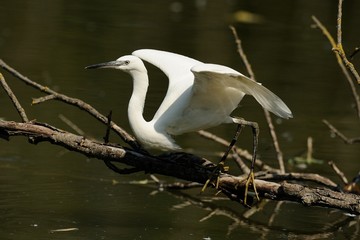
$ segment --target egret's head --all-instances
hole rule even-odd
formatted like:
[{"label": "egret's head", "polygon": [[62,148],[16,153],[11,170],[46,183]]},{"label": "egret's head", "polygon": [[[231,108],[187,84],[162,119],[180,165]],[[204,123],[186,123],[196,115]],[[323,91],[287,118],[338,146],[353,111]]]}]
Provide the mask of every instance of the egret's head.
[{"label": "egret's head", "polygon": [[146,71],[144,64],[141,59],[135,56],[131,55],[126,55],[116,59],[118,60],[102,63],[96,64],[85,67],[87,69],[109,68],[117,69],[130,73],[134,71]]}]

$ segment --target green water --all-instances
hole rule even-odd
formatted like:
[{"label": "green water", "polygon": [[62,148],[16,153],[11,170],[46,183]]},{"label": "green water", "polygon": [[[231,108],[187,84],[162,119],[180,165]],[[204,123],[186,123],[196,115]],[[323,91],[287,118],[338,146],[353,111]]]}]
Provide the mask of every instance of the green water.
[{"label": "green water", "polygon": [[[112,109],[115,121],[131,133],[127,118],[127,104],[132,88],[130,77],[117,71],[87,71],[83,68],[90,64],[112,60],[140,48],[153,48],[177,52],[203,61],[227,65],[245,73],[245,69],[238,56],[229,24],[235,25],[258,80],[282,98],[293,111],[294,119],[280,122],[275,118],[280,143],[286,160],[299,155],[305,150],[307,136],[314,138],[314,157],[325,161],[323,165],[313,164],[303,170],[286,163],[287,170],[319,173],[341,183],[325,162],[333,160],[350,179],[360,170],[359,156],[360,152],[358,145],[346,145],[338,139],[331,137],[327,128],[320,120],[327,119],[350,137],[359,136],[359,126],[353,106],[352,96],[327,42],[319,30],[311,28],[311,16],[315,15],[335,34],[337,1],[296,0],[292,1],[112,1],[23,1],[13,0],[0,3],[0,58],[30,78],[67,95],[79,98],[91,104],[105,115]],[[0,139],[0,239],[246,239],[305,239],[312,236],[318,239],[355,239],[360,237],[358,221],[339,212],[321,208],[308,208],[292,203],[283,203],[275,213],[273,222],[269,223],[277,203],[270,202],[258,213],[248,219],[241,215],[247,210],[234,202],[222,201],[217,204],[231,217],[219,214],[202,221],[214,209],[212,205],[201,207],[194,203],[177,207],[190,201],[185,196],[155,191],[155,187],[130,184],[128,181],[150,179],[143,173],[127,176],[119,176],[107,169],[102,162],[44,143],[35,146],[20,138],[14,138],[9,142]],[[105,127],[78,110],[59,102],[48,102],[31,107],[31,99],[42,96],[39,92],[28,87],[1,70],[26,110],[30,118],[72,131],[59,117],[61,113],[79,126],[90,137],[101,139],[105,132]],[[259,122],[261,129],[259,154],[264,162],[276,167],[277,163],[261,108],[253,99],[247,97],[235,114]],[[348,53],[359,44],[360,28],[359,1],[344,2],[344,44]],[[150,90],[145,109],[146,118],[150,119],[160,103],[166,90],[168,80],[157,70],[149,65]],[[186,149],[210,155],[224,148],[199,137],[195,132],[177,138],[178,143]],[[0,117],[9,120],[21,120],[4,92],[0,93]],[[234,127],[225,125],[210,130],[226,139],[233,134]],[[244,130],[238,145],[251,149],[250,130]],[[234,13],[239,11],[249,12],[256,15],[256,19],[234,19]],[[360,56],[353,60],[355,66],[360,66]],[[186,192],[198,198],[198,190]],[[112,135],[111,141],[122,143],[120,139]],[[157,176],[163,180],[171,181],[174,179]],[[58,229],[68,229],[63,232],[52,231]]]}]

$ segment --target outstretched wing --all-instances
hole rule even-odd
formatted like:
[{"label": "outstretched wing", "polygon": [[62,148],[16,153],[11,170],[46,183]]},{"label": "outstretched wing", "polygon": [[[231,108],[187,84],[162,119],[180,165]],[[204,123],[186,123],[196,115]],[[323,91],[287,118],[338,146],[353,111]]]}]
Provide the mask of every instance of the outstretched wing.
[{"label": "outstretched wing", "polygon": [[189,89],[193,85],[194,77],[191,71],[192,67],[197,64],[201,64],[201,62],[191,58],[177,54],[164,51],[149,49],[142,49],[140,50],[135,50],[132,54],[153,65],[157,67],[165,73],[169,79],[169,83],[167,92],[164,99],[161,104],[154,116],[154,120],[161,118],[164,113],[167,112],[169,117],[171,115],[169,111],[175,113],[175,111],[180,111],[184,108],[187,103],[189,97],[185,96],[190,93]]},{"label": "outstretched wing", "polygon": [[169,132],[173,134],[179,134],[206,128],[233,121],[229,116],[234,109],[238,107],[238,105],[245,94],[252,95],[260,104],[263,108],[283,118],[288,118],[292,117],[291,111],[281,99],[265,87],[232,69],[221,65],[211,64],[198,64],[191,69],[195,77],[194,83],[192,89],[192,94],[188,105],[181,116],[170,127]]},{"label": "outstretched wing", "polygon": [[[208,86],[212,84],[219,84],[215,81],[222,81],[224,86],[227,88],[232,88],[254,97],[263,108],[283,118],[287,119],[292,117],[292,112],[282,100],[272,92],[268,89],[260,84],[238,72],[230,68],[224,66],[213,64],[200,64],[192,68],[192,72],[194,73],[195,77],[194,87],[197,88],[197,86]],[[195,93],[192,101],[196,102],[198,97]]]}]

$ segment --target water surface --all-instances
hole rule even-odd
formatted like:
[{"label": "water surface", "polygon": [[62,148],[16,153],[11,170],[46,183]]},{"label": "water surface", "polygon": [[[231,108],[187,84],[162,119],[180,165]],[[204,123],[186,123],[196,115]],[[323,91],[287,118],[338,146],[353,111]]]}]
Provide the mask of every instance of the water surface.
[{"label": "water surface", "polygon": [[[353,98],[326,40],[319,30],[312,28],[311,16],[315,15],[335,34],[337,2],[304,0],[290,1],[147,1],[14,1],[4,1],[0,7],[0,57],[28,77],[67,95],[83,99],[105,114],[112,110],[115,121],[129,131],[126,108],[133,84],[128,75],[114,71],[87,71],[83,68],[90,64],[112,60],[140,48],[156,48],[184,54],[203,61],[227,65],[245,73],[245,69],[237,54],[234,40],[228,25],[235,25],[258,80],[282,98],[294,112],[294,120],[275,122],[286,161],[304,152],[308,135],[314,138],[314,157],[326,161],[321,165],[313,164],[303,170],[286,163],[287,170],[319,173],[341,183],[325,162],[333,160],[350,179],[359,172],[359,146],[346,145],[338,139],[331,137],[327,128],[320,120],[327,119],[347,135],[355,137],[359,135],[359,126],[353,106]],[[308,208],[292,203],[284,203],[275,210],[277,203],[271,202],[248,220],[241,215],[246,209],[236,203],[224,201],[218,203],[223,212],[205,220],[214,206],[201,207],[185,196],[174,193],[156,192],[154,187],[128,183],[133,180],[150,179],[142,173],[129,176],[119,176],[109,171],[102,162],[79,155],[45,143],[33,146],[24,139],[14,138],[10,142],[0,141],[0,239],[218,239],[261,238],[270,239],[305,238],[315,235],[317,239],[359,239],[359,224],[355,219],[344,216],[341,212],[320,208]],[[31,99],[43,95],[5,74],[6,78],[31,118],[71,130],[59,117],[61,113],[82,128],[88,137],[102,138],[106,129],[86,114],[60,102],[49,102],[31,107]],[[276,167],[277,163],[261,108],[253,99],[247,97],[235,114],[259,122],[261,129],[259,154],[264,161]],[[344,46],[349,53],[359,44],[360,28],[359,1],[345,1],[344,6]],[[150,90],[145,109],[146,118],[150,119],[161,102],[167,86],[167,79],[157,70],[149,65]],[[222,147],[204,140],[194,132],[177,138],[179,144],[185,148],[210,155],[214,152],[223,151]],[[1,117],[11,121],[20,119],[5,94],[0,94]],[[210,130],[225,138],[232,135],[235,126],[220,126]],[[251,149],[251,135],[248,129],[241,136],[239,146]],[[244,18],[234,13],[252,13],[256,18]],[[198,190],[186,192],[198,198]],[[353,60],[356,66],[360,65],[358,57]],[[121,142],[113,135],[111,141]],[[68,229],[63,232],[52,231],[58,229]],[[159,176],[163,180],[174,180]]]}]

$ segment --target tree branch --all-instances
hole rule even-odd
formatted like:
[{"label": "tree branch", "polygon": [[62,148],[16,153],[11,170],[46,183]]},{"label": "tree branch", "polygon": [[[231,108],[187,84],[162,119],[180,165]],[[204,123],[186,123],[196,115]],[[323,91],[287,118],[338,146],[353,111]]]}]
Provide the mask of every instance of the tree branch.
[{"label": "tree branch", "polygon": [[[344,74],[349,85],[353,96],[355,101],[357,113],[358,118],[360,119],[360,98],[358,94],[354,83],[351,77],[344,64],[343,59],[340,55],[341,54],[335,54],[338,64],[340,67],[343,73]],[[338,47],[334,39],[329,32],[325,26],[314,16],[312,16],[312,20],[314,21],[316,27],[320,29],[326,38],[327,38],[331,45],[332,49],[337,49]],[[340,51],[334,51],[338,53]],[[342,49],[342,44],[341,47]]]},{"label": "tree branch", "polygon": [[355,78],[357,81],[359,85],[360,83],[360,77],[354,66],[347,58],[345,52],[343,48],[342,39],[342,6],[343,0],[339,0],[338,3],[338,8],[337,27],[337,43],[335,47],[333,47],[333,51],[335,51],[341,58],[347,68],[348,68]]},{"label": "tree branch", "polygon": [[17,98],[14,94],[11,89],[6,82],[2,74],[0,72],[0,82],[3,88],[6,92],[19,114],[22,119],[23,122],[28,122],[29,120],[23,108]]},{"label": "tree branch", "polygon": [[340,170],[333,161],[331,161],[327,163],[332,167],[335,172],[339,177],[342,180],[343,184],[347,185],[349,182],[348,180],[342,171],[340,171]]},{"label": "tree branch", "polygon": [[326,126],[327,125],[331,132],[333,133],[341,139],[347,144],[360,143],[360,138],[349,138],[347,137],[338,130],[331,124],[326,120],[324,118],[323,122]]},{"label": "tree branch", "polygon": [[[95,158],[125,164],[136,169],[142,169],[147,173],[155,173],[178,178],[188,181],[204,184],[213,172],[214,164],[207,160],[188,153],[169,153],[158,156],[149,155],[119,146],[111,145],[106,145],[102,143],[90,140],[84,137],[67,132],[48,125],[34,122],[24,123],[20,123],[0,120],[0,134],[3,138],[8,139],[13,136],[23,136],[32,137],[34,144],[46,141],[51,143],[85,155],[91,158]],[[303,204],[307,206],[320,206],[336,208],[354,214],[360,214],[360,196],[352,194],[337,192],[329,189],[325,189],[306,187],[299,184],[289,183],[277,183],[256,179],[255,181],[259,194],[264,198],[276,200],[282,200],[295,201]],[[247,175],[238,177],[227,174],[221,174],[219,180],[219,189],[232,200],[242,202]]]}]

